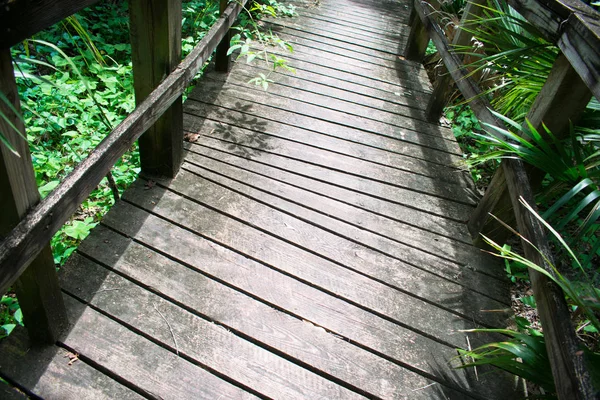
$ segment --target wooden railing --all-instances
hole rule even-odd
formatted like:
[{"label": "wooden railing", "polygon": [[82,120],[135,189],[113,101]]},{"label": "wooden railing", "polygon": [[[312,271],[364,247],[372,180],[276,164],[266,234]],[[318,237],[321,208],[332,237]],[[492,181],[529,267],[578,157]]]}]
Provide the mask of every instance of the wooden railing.
[{"label": "wooden railing", "polygon": [[[18,157],[4,145],[0,145],[0,241],[0,293],[4,293],[12,284],[17,293],[31,340],[40,343],[53,343],[67,324],[66,313],[59,287],[49,243],[52,237],[71,216],[110,170],[115,163],[139,137],[141,167],[145,174],[172,177],[176,174],[182,161],[183,147],[183,116],[181,100],[184,91],[217,47],[216,69],[227,72],[230,61],[227,52],[229,44],[229,30],[247,1],[220,2],[220,18],[188,56],[181,62],[181,0],[130,0],[129,4],[135,93],[137,108],[106,137],[62,182],[56,189],[40,202],[28,145],[4,120],[0,118],[0,129],[18,152]],[[91,0],[17,0],[8,3],[0,1],[0,90],[11,100],[17,112],[21,112],[9,47],[97,1]],[[25,136],[25,129],[19,117],[2,103],[1,110]]]},{"label": "wooden railing", "polygon": [[[546,39],[557,45],[561,51],[546,82],[527,116],[534,127],[539,128],[543,123],[553,132],[559,134],[568,130],[569,122],[580,115],[593,95],[600,100],[600,20],[597,12],[577,0],[548,0],[544,1],[526,0],[508,0],[511,5],[540,30]],[[503,240],[500,232],[489,217],[490,213],[503,218],[512,217],[520,234],[529,239],[535,248],[523,240],[525,257],[553,273],[546,260],[553,260],[544,227],[520,202],[520,199],[535,207],[534,193],[529,176],[537,176],[534,171],[528,171],[521,160],[503,160],[490,185],[469,222],[469,228],[475,240],[482,234],[497,240]],[[534,270],[529,271],[557,391],[559,399],[590,399],[599,397],[599,389],[593,386],[585,357],[575,333],[562,290],[544,275]],[[442,29],[433,16],[439,8],[439,3],[415,0],[410,33],[405,55],[408,59],[422,61],[429,39],[433,40],[449,74],[437,81],[428,108],[428,119],[437,121],[448,99],[452,79],[481,122],[504,129],[503,123],[494,117],[490,103],[468,73],[459,56],[448,42]],[[461,26],[480,13],[485,0],[474,0],[466,6]],[[465,44],[465,35],[459,29],[452,44]]]}]

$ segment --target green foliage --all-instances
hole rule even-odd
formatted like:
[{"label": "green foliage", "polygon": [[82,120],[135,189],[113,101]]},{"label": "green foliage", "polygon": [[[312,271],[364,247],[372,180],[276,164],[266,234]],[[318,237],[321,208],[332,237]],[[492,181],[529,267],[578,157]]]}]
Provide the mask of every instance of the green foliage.
[{"label": "green foliage", "polygon": [[15,297],[9,296],[2,296],[0,302],[0,338],[8,336],[17,325],[23,325],[23,317],[21,309],[19,307],[18,301]]},{"label": "green foliage", "polygon": [[[529,327],[526,320],[520,317],[516,324],[521,328],[519,332],[508,330],[486,329],[475,329],[467,332],[490,332],[501,333],[511,338],[503,342],[489,343],[471,351],[459,350],[461,356],[471,361],[457,367],[464,368],[487,364],[493,365],[515,374],[539,385],[553,398],[555,389],[543,335],[538,331]],[[536,264],[506,247],[498,244],[488,238],[483,237],[487,243],[499,253],[492,253],[506,260],[513,261],[532,269],[544,275],[554,282],[563,290],[568,304],[572,307],[574,314],[583,316],[583,320],[577,323],[577,331],[582,330],[589,333],[597,333],[600,329],[600,321],[598,317],[600,309],[600,290],[596,288],[579,259],[560,234],[525,202],[521,199],[523,206],[546,227],[580,271],[582,281],[575,281],[568,278],[540,251],[528,240],[515,232],[519,236],[537,250],[544,259],[550,270]],[[582,350],[585,354],[593,377],[600,376],[600,355],[595,348],[589,348],[582,345]],[[535,308],[535,302],[532,297],[522,298],[523,303]]]}]

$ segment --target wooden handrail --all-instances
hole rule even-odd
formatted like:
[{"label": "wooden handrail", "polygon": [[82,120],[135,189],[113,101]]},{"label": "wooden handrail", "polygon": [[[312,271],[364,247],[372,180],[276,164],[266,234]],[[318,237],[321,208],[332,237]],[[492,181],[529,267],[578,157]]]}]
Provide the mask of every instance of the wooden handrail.
[{"label": "wooden handrail", "polygon": [[[530,268],[529,272],[539,313],[545,336],[546,346],[559,399],[592,399],[598,397],[598,390],[594,387],[587,368],[584,353],[580,350],[579,343],[570,320],[570,315],[562,290],[544,275]],[[530,240],[532,245],[524,240],[525,257],[552,273],[552,270],[547,262],[553,262],[544,226],[519,202],[524,201],[535,209],[535,200],[523,161],[510,159],[502,161],[501,166],[510,196],[519,232],[526,238]],[[425,31],[434,42],[449,72],[465,98],[470,100],[471,107],[480,121],[504,130],[503,124],[495,118],[491,111],[491,105],[475,82],[467,76],[459,57],[452,52],[444,34],[437,22],[430,16],[420,0],[415,0],[414,7],[421,23],[415,23],[411,29]],[[579,9],[578,5],[569,7],[570,15],[566,17],[568,21],[582,16],[576,14]],[[579,56],[579,60],[585,58],[585,62],[580,63],[579,72],[594,64],[589,62],[590,58]],[[411,32],[410,38],[423,38],[422,32]],[[594,82],[590,83],[582,74],[583,79],[591,90],[595,89]],[[588,44],[595,40],[595,32]],[[577,53],[577,49],[569,48],[573,53]],[[597,52],[590,55],[596,58]],[[568,57],[570,62],[575,56]]]},{"label": "wooden handrail", "polygon": [[90,155],[75,168],[60,185],[35,207],[24,218],[0,244],[0,292],[4,292],[21,274],[30,262],[49,242],[52,237],[77,209],[107,173],[114,164],[131,146],[162,114],[184,91],[232,26],[247,0],[240,2],[232,2],[202,40],[162,83],[148,95],[146,99],[93,150]]}]

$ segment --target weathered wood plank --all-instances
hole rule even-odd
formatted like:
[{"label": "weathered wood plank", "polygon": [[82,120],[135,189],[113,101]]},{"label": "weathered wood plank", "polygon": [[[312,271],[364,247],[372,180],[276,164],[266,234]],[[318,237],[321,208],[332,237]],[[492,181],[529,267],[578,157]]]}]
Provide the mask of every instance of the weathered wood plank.
[{"label": "weathered wood plank", "polygon": [[[132,49],[132,59],[136,105],[139,106],[168,75],[177,67],[181,60],[181,30],[182,8],[181,0],[129,0],[130,34]],[[172,104],[139,139],[140,164],[143,171],[148,174],[171,177],[175,176],[182,161],[183,125],[182,96],[178,96]]]},{"label": "weathered wood plank", "polygon": [[[228,32],[221,41],[216,50],[215,59],[215,69],[220,72],[229,72],[231,57],[228,53],[230,46],[231,35],[231,31]],[[227,7],[229,0],[220,0],[219,9],[220,15],[223,15]]]},{"label": "weathered wood plank", "polygon": [[[81,360],[70,363],[69,350],[56,346],[32,346],[23,328],[16,328],[9,337],[0,341],[0,353],[2,357],[0,364],[0,375],[26,389],[28,393],[47,399],[63,399],[67,398],[109,400],[116,399],[137,400],[145,398]],[[0,391],[0,396],[3,400],[8,398]]]},{"label": "weathered wood plank", "polygon": [[339,33],[335,31],[326,31],[320,26],[312,26],[307,22],[311,20],[299,19],[295,19],[289,22],[278,18],[266,20],[268,28],[273,32],[279,34],[284,34],[288,33],[300,37],[318,39],[326,43],[347,45],[355,51],[381,58],[395,60],[398,55],[397,42],[393,45],[391,42],[379,43],[365,40],[360,37],[354,37],[345,32]]},{"label": "weathered wood plank", "polygon": [[[461,152],[449,129],[432,125],[428,133],[420,134],[416,128],[401,128],[382,122],[367,119],[330,109],[326,110],[319,106],[298,100],[283,97],[265,96],[263,91],[247,86],[233,85],[214,79],[210,75],[205,77],[200,86],[190,94],[190,98],[201,101],[207,96],[204,92],[213,94],[211,101],[215,98],[217,93],[219,98],[223,96],[229,96],[238,99],[238,108],[251,109],[257,104],[265,105],[283,111],[288,111],[290,116],[285,122],[295,125],[298,119],[306,121],[311,125],[330,126],[337,131],[351,129],[356,129],[373,134],[395,139],[401,142],[406,142],[419,145],[423,154],[430,150],[439,151],[459,156]],[[421,123],[415,122],[415,124],[421,127]]]},{"label": "weathered wood plank", "polygon": [[413,18],[410,33],[408,37],[406,46],[404,50],[404,57],[410,61],[421,62],[424,57],[430,38],[425,26],[420,18]]},{"label": "weathered wood plank", "polygon": [[[395,203],[347,189],[306,176],[279,168],[241,156],[226,152],[226,146],[223,151],[201,146],[187,146],[193,152],[204,158],[223,162],[238,168],[260,174],[297,187],[310,191],[314,193],[385,217],[429,232],[462,241],[471,244],[470,236],[464,232],[464,224],[444,218],[416,209],[403,206]],[[191,161],[193,154],[187,154]]]},{"label": "weathered wood plank", "polygon": [[177,399],[187,398],[204,399],[226,398],[231,399],[248,399],[257,397],[250,393],[223,380],[200,367],[149,340],[66,294],[64,298],[70,318],[74,323],[66,336],[60,340],[61,345],[78,354],[81,359],[109,371],[150,398]]},{"label": "weathered wood plank", "polygon": [[0,5],[0,49],[7,49],[11,47],[73,14],[98,2],[98,0],[16,0],[14,1],[3,1]]},{"label": "weathered wood plank", "polygon": [[207,137],[203,141],[203,145],[216,150],[230,152],[240,157],[249,158],[257,158],[252,156],[260,155],[259,162],[270,165],[295,174],[371,196],[377,198],[382,199],[414,209],[424,211],[445,218],[451,219],[457,222],[463,222],[467,220],[473,207],[462,204],[388,185],[383,183],[354,176],[348,176],[347,174],[318,166],[287,158],[258,149],[247,151],[241,146],[236,146],[228,143]]},{"label": "weathered wood plank", "polygon": [[[318,106],[322,109],[345,114],[351,124],[357,117],[366,122],[371,120],[373,124],[381,123],[408,130],[416,131],[424,135],[431,135],[437,138],[448,140],[455,142],[455,138],[449,129],[441,127],[437,124],[432,124],[427,121],[414,118],[412,114],[415,109],[398,109],[396,113],[387,112],[349,102],[344,99],[335,99],[318,92],[302,90],[302,85],[283,85],[278,83],[286,78],[274,76],[278,80],[268,86],[270,97],[282,97]],[[213,73],[206,75],[208,79],[226,82],[225,88],[230,85],[239,87],[239,92],[264,94],[263,90],[247,86],[248,80],[256,76],[258,72],[245,67],[243,63],[238,63],[236,67],[236,73],[228,77],[220,77]],[[371,129],[384,130],[378,128],[374,125]],[[261,71],[268,74],[267,70]]]},{"label": "weathered wood plank", "polygon": [[[368,392],[383,395],[391,391],[402,392],[402,388],[392,388],[400,382],[406,382],[406,388],[418,388],[422,378],[407,371],[406,366],[420,374],[470,390],[480,385],[463,370],[456,373],[454,383],[441,371],[447,368],[446,360],[454,356],[453,349],[431,340],[300,282],[215,243],[200,239],[193,233],[175,226],[164,220],[123,202],[107,215],[106,223],[127,235],[135,237],[136,244],[102,227],[96,229],[100,234],[97,240],[91,238],[82,244],[83,251],[136,281],[178,301],[233,330],[244,334],[339,378],[350,381]],[[222,286],[197,274],[193,270],[202,271],[229,286]],[[117,249],[114,253],[103,251],[105,239]],[[172,259],[151,252],[137,242],[169,255]],[[240,318],[233,310],[243,310],[247,318]],[[435,387],[423,389],[427,398]],[[149,262],[140,265],[138,261],[140,255]],[[487,391],[484,384],[474,391]],[[173,257],[188,267],[173,262]],[[157,271],[170,271],[166,274],[151,273]],[[273,282],[277,282],[278,290],[274,290]],[[421,396],[416,390],[411,396]],[[391,363],[379,356],[384,354]],[[206,295],[215,292],[218,296]],[[281,337],[294,338],[288,341]]]},{"label": "weathered wood plank", "polygon": [[[464,174],[459,167],[462,159],[449,157],[451,164],[440,164],[392,152],[380,147],[372,146],[371,137],[366,134],[363,140],[368,142],[364,143],[319,133],[294,126],[281,124],[261,117],[253,117],[253,123],[246,128],[243,123],[249,116],[234,109],[227,109],[191,100],[186,106],[186,112],[184,118],[187,130],[191,132],[198,128],[198,134],[205,123],[210,125],[219,133],[229,129],[225,124],[245,129],[248,139],[256,133],[285,139],[327,151],[342,154],[372,163],[422,174],[428,176],[436,177],[448,175],[447,179],[451,182],[460,182]],[[204,134],[209,134],[210,130],[202,130]],[[214,123],[220,123],[213,127]],[[206,117],[213,122],[207,121]],[[446,172],[441,172],[443,168]]]},{"label": "weathered wood plank", "polygon": [[[205,366],[219,374],[269,398],[299,399],[324,397],[329,398],[364,398],[357,393],[312,372],[263,348],[206,319],[202,318],[114,273],[110,273],[94,262],[79,255],[75,255],[61,271],[61,281],[63,289],[153,340],[158,344],[201,366]],[[221,291],[206,291],[207,287],[196,285],[195,293],[187,292],[183,296],[200,295],[205,298],[221,296]],[[239,310],[230,310],[231,314],[239,318]],[[190,281],[197,284],[202,283],[203,277]],[[295,339],[281,337],[280,340],[288,342]],[[157,271],[165,267],[156,263]],[[249,298],[248,307],[252,308],[253,302]],[[154,259],[160,255],[150,253]]]},{"label": "weathered wood plank", "polygon": [[[141,182],[129,189],[127,199],[141,207],[151,208],[153,212],[161,214],[173,221],[235,248],[247,255],[284,270],[302,280],[333,294],[394,320],[403,325],[446,343],[460,345],[462,341],[454,332],[475,324],[469,319],[462,318],[363,275],[366,268],[388,268],[401,262],[376,251],[338,236],[207,181],[200,178],[185,182],[193,186],[187,188],[177,187],[181,192],[166,191],[162,188],[153,187],[153,195],[149,201]],[[181,212],[174,210],[176,204],[183,209],[195,209],[194,214],[198,219],[183,221],[180,216]],[[221,227],[218,232],[207,232],[199,223],[199,218],[210,218],[213,224]],[[297,263],[283,265],[279,260],[284,252],[290,257],[302,261],[303,267],[299,269]],[[432,316],[431,320],[412,318],[415,314]],[[183,199],[183,194],[196,200]],[[437,322],[434,327],[431,323],[434,318]],[[263,250],[257,254],[257,246]],[[440,325],[447,328],[440,331]]]},{"label": "weathered wood plank", "polygon": [[[497,261],[483,256],[480,250],[403,225],[395,224],[394,222],[323,197],[235,168],[228,168],[223,163],[209,162],[189,154],[190,164],[186,164],[185,169],[197,175],[280,210],[344,238],[402,261],[391,273],[389,269],[374,270],[368,275],[420,297],[428,299],[443,307],[449,303],[447,296],[466,295],[465,286],[487,296],[494,296],[498,291],[498,282],[477,274],[473,270],[491,271],[494,265],[498,271],[503,269]],[[499,313],[495,316],[485,315],[480,309],[499,310],[505,308],[508,301],[508,292],[504,290],[504,296],[497,296],[503,304],[474,296],[473,303],[446,307],[491,324],[497,323],[503,316]],[[439,263],[434,257],[444,258],[464,265],[468,264],[473,267],[465,268],[471,279],[455,279],[452,284],[437,277],[443,272],[463,276],[459,268],[437,267],[424,266]],[[426,284],[420,285],[424,281],[444,286],[444,289],[431,291]],[[407,273],[401,273],[398,268],[403,268]],[[424,274],[423,270],[437,275]],[[190,175],[189,180],[196,179]],[[186,180],[185,174],[181,179]],[[451,254],[452,260],[448,259]]]},{"label": "weathered wood plank", "polygon": [[126,119],[98,145],[94,151],[82,162],[73,171],[62,183],[30,212],[0,244],[0,292],[4,292],[17,276],[21,275],[27,265],[44,247],[58,230],[102,179],[114,164],[143,132],[155,122],[159,117],[183,92],[189,83],[204,64],[233,22],[232,18],[239,14],[244,2],[236,3],[230,5],[224,15],[213,27],[182,63]]},{"label": "weathered wood plank", "polygon": [[[49,246],[41,246],[40,254],[31,262],[27,268],[19,273],[5,273],[3,277],[5,284],[0,284],[0,293],[4,293],[10,284],[15,283],[14,288],[18,296],[30,336],[34,342],[52,344],[66,325],[66,316],[57,280],[52,252]],[[23,122],[20,117],[2,101],[0,105],[0,112],[6,118],[0,118],[0,131],[17,153],[13,153],[4,143],[0,143],[0,226],[0,239],[5,238],[33,206],[40,200]],[[15,81],[10,50],[0,48],[0,88],[15,110],[20,114],[20,105],[17,86]]]}]

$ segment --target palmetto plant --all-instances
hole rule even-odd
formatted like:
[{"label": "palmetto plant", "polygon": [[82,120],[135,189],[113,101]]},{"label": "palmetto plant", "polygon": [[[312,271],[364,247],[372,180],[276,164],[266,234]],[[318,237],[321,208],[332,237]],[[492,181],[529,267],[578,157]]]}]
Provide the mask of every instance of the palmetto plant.
[{"label": "palmetto plant", "polygon": [[590,254],[583,259],[585,266],[591,267],[593,258],[600,249],[600,240],[597,235],[600,224],[600,136],[592,131],[586,134],[578,133],[572,128],[570,137],[564,140],[559,140],[546,127],[541,133],[528,122],[521,124],[498,113],[493,113],[500,119],[504,121],[510,130],[502,129],[490,125],[486,126],[489,132],[473,133],[481,144],[494,150],[472,157],[468,162],[472,165],[501,158],[520,158],[547,174],[546,184],[538,200],[548,206],[543,216],[554,224],[559,231],[568,231],[569,244],[583,253]]},{"label": "palmetto plant", "polygon": [[[507,340],[502,342],[490,343],[469,351],[459,350],[460,358],[463,363],[456,366],[460,368],[475,367],[479,365],[494,365],[541,386],[546,392],[549,398],[554,398],[554,385],[543,334],[521,323],[520,332],[506,329],[475,329],[468,332],[493,332],[507,335]],[[569,304],[574,311],[573,315],[582,315],[584,320],[579,322],[580,327],[589,327],[596,332],[600,332],[600,321],[597,316],[600,309],[600,292],[593,284],[579,258],[559,233],[526,203],[520,198],[521,202],[530,213],[542,222],[558,243],[580,271],[580,280],[572,280],[566,277],[543,253],[538,251],[544,258],[550,269],[549,271],[504,246],[498,244],[488,238],[484,237],[485,241],[497,252],[491,254],[511,261],[520,263],[546,276],[557,284],[563,291]],[[600,354],[582,344],[581,349],[586,355],[591,374],[593,379],[598,379],[600,371]],[[531,242],[506,225],[505,226],[535,248]]]}]

